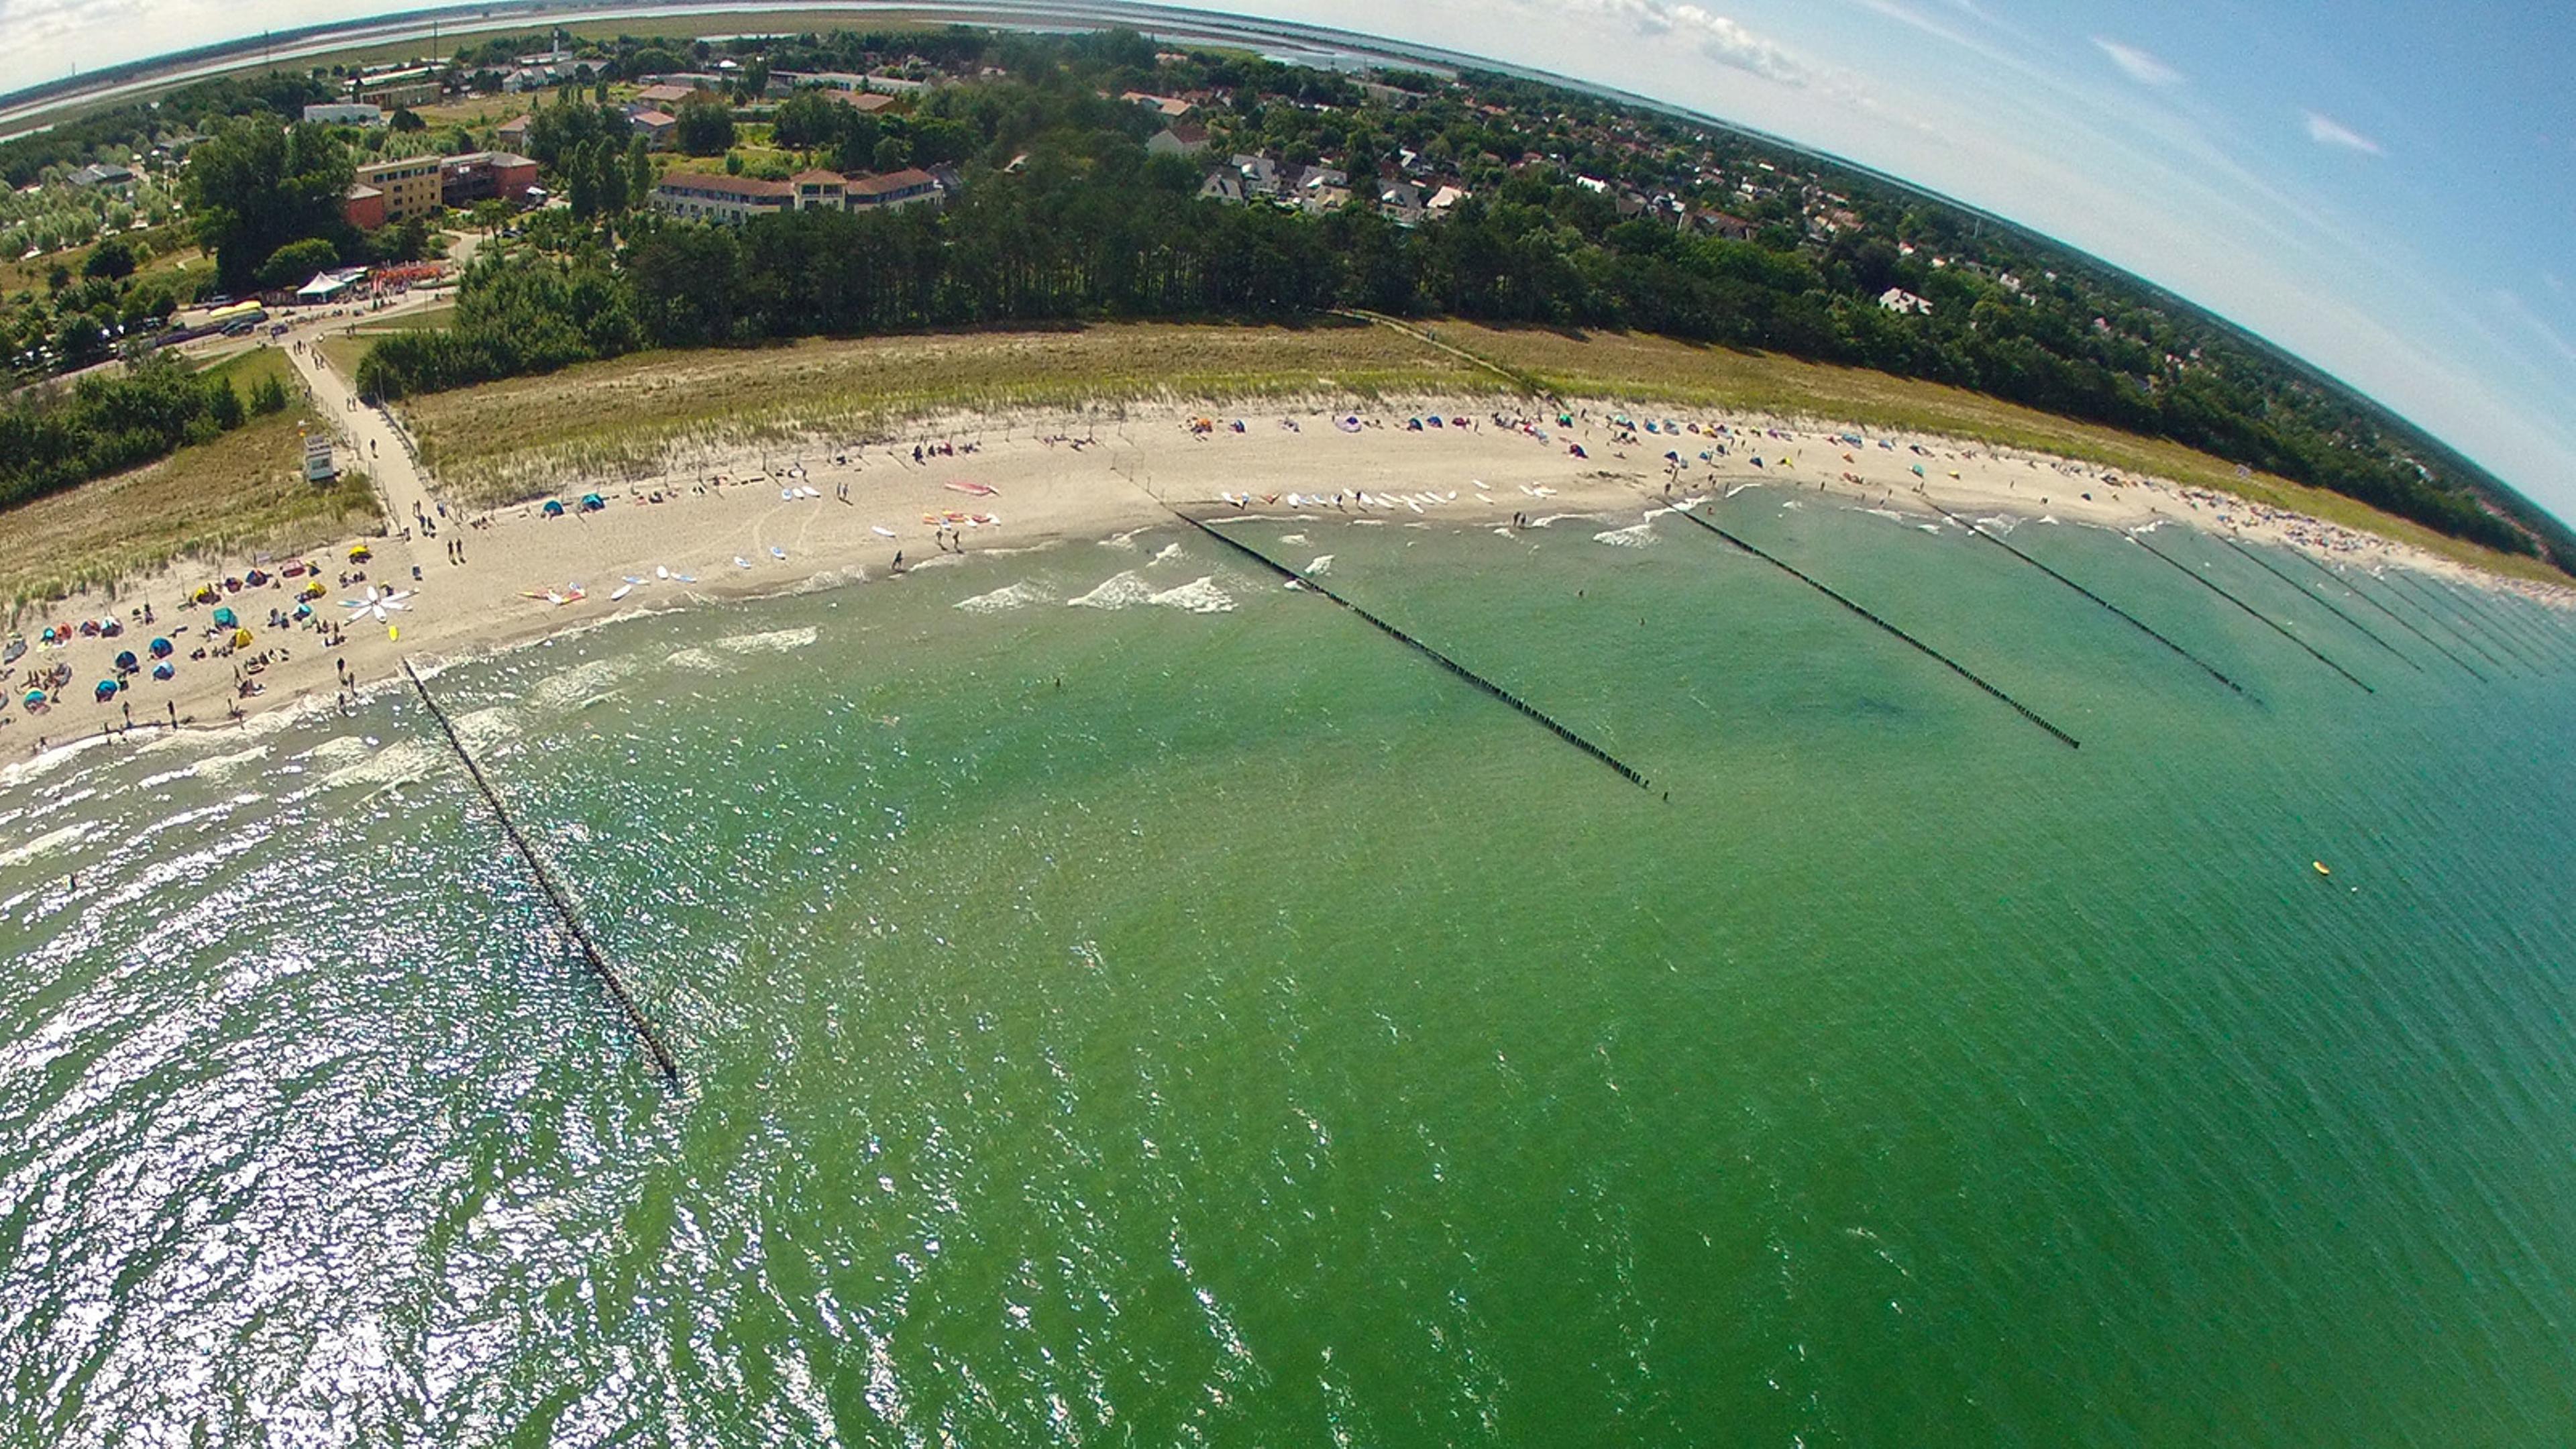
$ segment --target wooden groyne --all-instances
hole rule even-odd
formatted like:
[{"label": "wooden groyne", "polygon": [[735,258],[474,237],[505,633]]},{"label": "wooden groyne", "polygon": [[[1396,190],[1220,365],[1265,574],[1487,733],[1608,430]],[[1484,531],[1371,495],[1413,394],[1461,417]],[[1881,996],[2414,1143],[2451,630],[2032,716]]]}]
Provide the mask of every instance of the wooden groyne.
[{"label": "wooden groyne", "polygon": [[2293,554],[2330,579],[2342,585],[2348,592],[2405,629],[2427,645],[2483,683],[2491,682],[2475,668],[2407,619],[2389,609],[2350,580],[2330,569],[2302,550],[2292,549]]},{"label": "wooden groyne", "polygon": [[2265,615],[2202,574],[2150,545],[2138,533],[2124,531],[2124,537],[2273,630],[2356,687],[2375,694],[2375,690],[2276,621]]},{"label": "wooden groyne", "polygon": [[1470,669],[1437,648],[1421,640],[1358,605],[1328,587],[1197,518],[1174,509],[1175,515],[1215,540],[1282,577],[1346,609],[1389,636],[1420,653],[1455,676],[1517,710],[1642,790],[1648,781],[1638,771],[1505,688]]},{"label": "wooden groyne", "polygon": [[2240,695],[2247,693],[2239,683],[2131,613],[2008,542],[2004,537],[1988,532],[1975,522],[1962,518],[1925,496],[1925,501],[1946,518],[2000,548],[2119,618]]},{"label": "wooden groyne", "polygon": [[1711,532],[1741,550],[1774,566],[1937,662],[2008,707],[2071,749],[2081,747],[2077,739],[1951,658],[1839,592],[1688,509],[1676,508],[1671,512]]},{"label": "wooden groyne", "polygon": [[2395,592],[2403,594],[2418,612],[2437,624],[2494,668],[2502,672],[2511,673],[2513,667],[2492,654],[2458,622],[2434,607],[2432,597],[2407,577],[2404,570],[2392,568],[2377,576]]},{"label": "wooden groyne", "polygon": [[567,896],[508,813],[498,793],[467,750],[450,720],[407,658],[402,662],[405,674],[477,788],[491,808],[506,838],[512,843],[592,968],[609,990],[631,1030],[666,1080],[676,1085],[680,1079],[676,1059],[656,1029],[644,1015],[617,971],[594,941]]},{"label": "wooden groyne", "polygon": [[2546,665],[2531,652],[2528,643],[2506,628],[2487,611],[2447,581],[2435,576],[2428,576],[2430,580],[2422,585],[2437,598],[2449,598],[2455,614],[2465,619],[2498,646],[2536,673],[2546,672]]},{"label": "wooden groyne", "polygon": [[2412,669],[2422,673],[2420,664],[2407,656],[2324,597],[2302,586],[2253,551],[2224,535],[2216,535],[2221,542],[2274,576],[2303,597],[2312,600]]}]

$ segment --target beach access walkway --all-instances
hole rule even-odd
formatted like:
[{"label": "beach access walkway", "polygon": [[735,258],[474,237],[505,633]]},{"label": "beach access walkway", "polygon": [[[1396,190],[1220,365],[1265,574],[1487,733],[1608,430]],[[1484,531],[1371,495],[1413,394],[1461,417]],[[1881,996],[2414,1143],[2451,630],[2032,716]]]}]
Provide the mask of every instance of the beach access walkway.
[{"label": "beach access walkway", "polygon": [[323,329],[300,327],[280,341],[311,392],[316,408],[347,444],[352,456],[340,466],[365,470],[383,505],[388,531],[420,530],[423,518],[437,524],[440,518],[430,475],[413,454],[409,440],[384,410],[360,401],[352,382],[331,369],[314,343]]}]

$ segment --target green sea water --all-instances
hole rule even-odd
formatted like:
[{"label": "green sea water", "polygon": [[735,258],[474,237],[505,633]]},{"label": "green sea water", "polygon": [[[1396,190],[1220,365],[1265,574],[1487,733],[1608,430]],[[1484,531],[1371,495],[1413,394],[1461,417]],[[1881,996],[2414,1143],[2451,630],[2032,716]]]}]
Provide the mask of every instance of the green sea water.
[{"label": "green sea water", "polygon": [[2535,1445],[2576,1442],[2576,794],[2576,634],[2530,605],[2352,582],[2420,635],[2308,570],[2380,643],[2218,542],[2168,528],[2150,540],[2346,668],[2369,693],[2117,534],[2025,521],[2011,538],[2236,680],[2241,693],[1998,549],[1965,535],[1755,488],[1706,515],[1924,639],[2082,742],[2075,750],[1794,580],[1676,518],[1564,519],[1512,538],[1447,522],[1245,521],[1228,527],[1524,697],[1647,776],[1643,790],[1340,610],[1180,528],[964,560],[892,582],[632,619],[435,673],[432,686],[677,1050],[683,1085],[658,1081],[411,696],[221,739],[48,757],[0,786],[0,1444]]}]

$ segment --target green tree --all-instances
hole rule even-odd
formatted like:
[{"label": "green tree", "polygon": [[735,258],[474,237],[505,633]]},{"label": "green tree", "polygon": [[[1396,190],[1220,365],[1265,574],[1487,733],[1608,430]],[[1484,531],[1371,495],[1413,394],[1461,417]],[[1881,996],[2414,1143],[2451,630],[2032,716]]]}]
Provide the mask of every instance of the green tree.
[{"label": "green tree", "polygon": [[354,170],[345,149],[321,127],[301,123],[282,131],[273,121],[247,117],[227,125],[193,149],[184,184],[199,243],[216,255],[218,275],[227,290],[247,290],[271,256],[289,243],[323,237],[337,244],[353,232],[341,210]]},{"label": "green tree", "polygon": [[252,386],[248,402],[251,415],[268,415],[284,411],[289,402],[289,395],[281,378],[272,373]]},{"label": "green tree", "polygon": [[97,244],[84,262],[83,275],[91,278],[122,279],[136,270],[137,260],[132,246],[121,238],[112,237]]},{"label": "green tree", "polygon": [[262,287],[270,289],[294,288],[315,274],[338,264],[341,255],[333,242],[320,238],[308,238],[281,246],[264,261],[258,270],[257,279]]},{"label": "green tree", "polygon": [[901,170],[910,164],[911,152],[908,143],[900,136],[887,135],[881,138],[875,146],[872,157],[873,170],[881,173]]},{"label": "green tree", "polygon": [[630,138],[626,154],[627,186],[630,203],[639,208],[647,204],[654,187],[654,179],[647,143],[641,135]]},{"label": "green tree", "polygon": [[427,130],[427,123],[420,117],[407,107],[397,107],[389,118],[388,124],[391,130],[398,133],[415,133]]},{"label": "green tree", "polygon": [[729,150],[735,141],[734,125],[730,109],[720,102],[697,99],[684,103],[676,119],[675,136],[679,149],[691,156],[712,156]]},{"label": "green tree", "polygon": [[574,218],[587,221],[597,214],[599,203],[596,167],[596,142],[585,142],[567,154],[562,167],[565,174],[568,205]]},{"label": "green tree", "polygon": [[604,140],[595,146],[592,158],[596,171],[595,183],[598,207],[602,214],[613,216],[622,214],[628,209],[628,171],[623,156],[613,144]]}]

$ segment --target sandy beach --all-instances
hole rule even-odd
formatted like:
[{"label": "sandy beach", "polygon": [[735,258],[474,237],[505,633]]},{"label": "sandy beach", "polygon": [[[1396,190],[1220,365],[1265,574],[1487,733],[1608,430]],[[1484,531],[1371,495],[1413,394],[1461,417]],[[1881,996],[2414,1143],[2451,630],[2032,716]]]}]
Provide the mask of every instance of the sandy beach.
[{"label": "sandy beach", "polygon": [[[1093,538],[1191,516],[1370,517],[1401,525],[1547,529],[1562,520],[1619,526],[1678,500],[1752,487],[1813,492],[1941,522],[1936,506],[1965,518],[2041,518],[2130,529],[2167,520],[2373,567],[2414,568],[2576,610],[2576,593],[2478,574],[2391,541],[2218,494],[2050,457],[1989,450],[1951,440],[1757,416],[1670,416],[1597,399],[1549,406],[1491,398],[1378,401],[1353,412],[1323,401],[1211,418],[1184,404],[1131,407],[1115,426],[1057,414],[924,418],[899,437],[859,444],[753,445],[660,476],[565,491],[559,516],[538,502],[440,518],[436,480],[408,470],[385,486],[423,524],[308,555],[309,575],[284,578],[285,558],[186,564],[122,587],[116,600],[78,596],[20,624],[30,647],[11,667],[0,753],[17,758],[102,732],[234,728],[277,709],[334,709],[347,693],[399,678],[401,663],[488,652],[633,612],[838,586],[900,586],[905,572],[941,555]],[[39,714],[20,703],[29,670],[71,668],[61,699]],[[394,436],[382,420],[338,402],[355,442]],[[144,665],[112,699],[92,698],[126,649]],[[174,679],[154,681],[146,646],[156,635],[174,642]],[[345,606],[372,586],[404,593],[384,617]],[[279,623],[314,578],[324,586],[305,620]],[[115,614],[120,637],[85,637],[80,624]],[[230,607],[250,641],[213,624],[216,606]],[[257,566],[273,576],[265,586],[226,588]],[[68,626],[69,644],[40,644],[46,626]],[[216,603],[182,603],[211,585]]]}]

